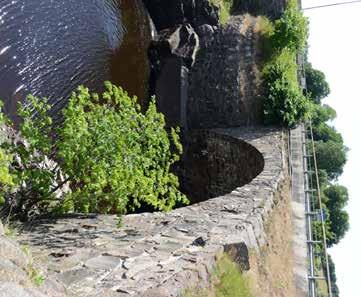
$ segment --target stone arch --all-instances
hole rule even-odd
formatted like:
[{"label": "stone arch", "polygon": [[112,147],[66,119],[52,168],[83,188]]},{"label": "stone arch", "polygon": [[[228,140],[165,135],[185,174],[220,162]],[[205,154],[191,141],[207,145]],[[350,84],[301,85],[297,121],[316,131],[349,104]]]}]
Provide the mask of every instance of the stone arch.
[{"label": "stone arch", "polygon": [[188,197],[192,204],[212,198],[230,193],[235,189],[248,183],[264,170],[264,159],[261,153],[252,145],[240,139],[214,131],[204,130],[195,130],[190,133],[182,166],[180,177],[183,191]]}]

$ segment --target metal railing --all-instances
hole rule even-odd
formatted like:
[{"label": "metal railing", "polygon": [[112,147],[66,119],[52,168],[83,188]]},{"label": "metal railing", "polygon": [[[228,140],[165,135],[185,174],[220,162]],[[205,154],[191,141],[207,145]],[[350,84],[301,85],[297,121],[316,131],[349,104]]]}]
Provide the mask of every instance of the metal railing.
[{"label": "metal railing", "polygon": [[[309,297],[319,297],[321,282],[326,282],[327,286],[328,297],[332,297],[332,285],[330,276],[330,272],[328,260],[326,231],[325,222],[325,213],[322,206],[321,192],[315,147],[315,144],[313,136],[312,123],[307,123],[303,125],[302,141],[304,177],[305,199],[305,206],[307,242],[308,259],[309,265],[308,270],[309,292]],[[321,238],[318,238],[318,235],[314,227],[316,221],[321,229]]]}]

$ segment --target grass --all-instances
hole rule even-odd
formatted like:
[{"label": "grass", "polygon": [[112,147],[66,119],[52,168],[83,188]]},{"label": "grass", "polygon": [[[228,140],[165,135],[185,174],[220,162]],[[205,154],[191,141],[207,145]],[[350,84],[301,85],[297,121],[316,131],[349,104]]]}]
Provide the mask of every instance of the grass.
[{"label": "grass", "polygon": [[216,262],[216,267],[212,274],[210,288],[206,289],[202,289],[196,288],[186,290],[182,296],[183,297],[248,297],[252,297],[250,284],[248,277],[243,274],[237,264],[233,262],[227,254],[223,254]]},{"label": "grass", "polygon": [[39,269],[37,269],[34,265],[33,258],[30,250],[28,246],[26,245],[24,245],[21,247],[23,252],[25,253],[29,260],[29,262],[26,268],[26,271],[31,282],[35,284],[36,286],[40,286],[44,283],[45,279],[45,278]]},{"label": "grass", "polygon": [[276,205],[270,216],[265,224],[265,229],[267,236],[267,244],[260,248],[260,252],[253,250],[249,250],[250,265],[251,269],[247,274],[249,278],[254,297],[278,297],[283,296],[292,297],[296,296],[295,285],[293,281],[293,271],[294,265],[292,241],[293,235],[291,213],[291,202],[289,182],[287,178],[281,185],[275,197]]},{"label": "grass", "polygon": [[248,279],[243,275],[236,263],[235,263],[225,254],[217,263],[215,274],[219,281],[215,286],[216,297],[251,297],[251,291]]}]

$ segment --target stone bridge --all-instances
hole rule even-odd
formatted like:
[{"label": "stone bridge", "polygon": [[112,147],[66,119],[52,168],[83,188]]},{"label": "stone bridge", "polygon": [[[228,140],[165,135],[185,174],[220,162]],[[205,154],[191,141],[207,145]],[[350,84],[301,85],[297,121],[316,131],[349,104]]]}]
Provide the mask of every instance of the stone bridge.
[{"label": "stone bridge", "polygon": [[[284,177],[285,161],[283,134],[281,130],[269,128],[251,128],[218,129],[213,132],[246,142],[259,151],[264,161],[262,172],[250,182],[242,187],[235,188],[227,194],[166,213],[157,212],[127,215],[123,217],[121,227],[117,227],[118,220],[116,216],[95,215],[83,216],[83,215],[43,220],[19,227],[18,241],[29,246],[36,261],[44,271],[46,278],[44,289],[48,296],[104,296],[154,296],[158,297],[180,296],[186,287],[206,286],[218,254],[230,250],[234,258],[245,269],[249,269],[248,250],[257,250],[267,242],[264,230],[264,223],[273,207],[276,192]],[[6,256],[8,251],[1,251],[2,256]],[[2,287],[2,292],[6,292],[6,287]],[[10,290],[6,296],[12,296]]]}]

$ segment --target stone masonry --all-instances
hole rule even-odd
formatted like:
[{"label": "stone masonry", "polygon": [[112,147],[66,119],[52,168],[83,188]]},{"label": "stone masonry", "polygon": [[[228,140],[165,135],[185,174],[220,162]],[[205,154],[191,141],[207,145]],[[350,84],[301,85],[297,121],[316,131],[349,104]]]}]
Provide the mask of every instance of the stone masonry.
[{"label": "stone masonry", "polygon": [[236,128],[215,131],[218,133],[247,142],[262,154],[264,161],[264,170],[248,184],[234,189],[227,194],[193,205],[177,209],[168,213],[148,213],[127,215],[123,218],[121,227],[117,227],[118,219],[114,216],[93,215],[85,216],[80,215],[55,219],[46,219],[18,227],[21,233],[17,236],[21,243],[29,245],[36,260],[44,269],[44,273],[49,281],[63,284],[68,296],[84,297],[131,296],[163,297],[180,296],[185,288],[195,286],[206,286],[217,256],[224,251],[233,251],[234,258],[241,263],[244,269],[248,268],[248,249],[257,249],[268,242],[264,231],[264,223],[273,207],[275,194],[283,178],[284,166],[283,135],[280,130],[268,128]]},{"label": "stone masonry", "polygon": [[232,9],[233,13],[240,14],[245,13],[249,13],[255,15],[264,15],[273,19],[280,17],[286,6],[288,0],[234,0]]},{"label": "stone masonry", "polygon": [[262,105],[260,87],[258,81],[257,41],[258,37],[255,28],[257,19],[248,15],[233,16],[226,25],[218,28],[214,33],[212,27],[206,27],[200,32],[201,48],[198,53],[196,61],[189,75],[189,95],[187,103],[188,127],[192,129],[204,128],[234,127],[244,125],[262,124]]}]

